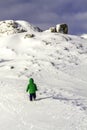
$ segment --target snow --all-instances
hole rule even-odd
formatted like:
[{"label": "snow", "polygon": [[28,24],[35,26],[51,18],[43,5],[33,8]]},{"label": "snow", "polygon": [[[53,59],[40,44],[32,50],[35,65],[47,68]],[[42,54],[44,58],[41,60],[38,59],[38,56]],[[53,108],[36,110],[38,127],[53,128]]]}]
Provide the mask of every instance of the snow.
[{"label": "snow", "polygon": [[87,39],[87,34],[82,34],[81,37]]},{"label": "snow", "polygon": [[[6,33],[0,36],[0,129],[3,130],[59,130],[57,129],[64,130],[87,130],[87,71],[86,73],[87,67],[87,39],[83,39],[82,37],[78,36],[70,35],[66,35],[59,33],[44,32],[40,32],[36,31],[32,25],[25,21],[19,21],[15,21],[22,27],[20,28],[26,29],[26,32]],[[37,95],[37,100],[32,102],[29,101],[28,93],[26,93],[26,88],[30,77],[33,77],[38,88]],[[25,39],[26,34],[34,34],[34,37],[26,37]],[[13,32],[14,28],[11,28],[10,32]]]}]

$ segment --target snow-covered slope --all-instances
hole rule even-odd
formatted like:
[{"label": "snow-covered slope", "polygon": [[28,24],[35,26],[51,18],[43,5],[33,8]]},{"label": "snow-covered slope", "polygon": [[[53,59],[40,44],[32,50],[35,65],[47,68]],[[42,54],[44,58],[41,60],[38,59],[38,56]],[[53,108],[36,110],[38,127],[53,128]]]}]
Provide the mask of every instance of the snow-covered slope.
[{"label": "snow-covered slope", "polygon": [[[8,35],[4,37],[3,34],[0,38],[0,116],[0,126],[1,130],[59,130],[57,129],[66,130],[87,130],[87,71],[86,73],[87,67],[87,40],[82,38],[78,36],[66,35],[58,33],[42,32],[34,31],[30,31],[31,25],[30,27],[24,22],[19,21],[18,23],[20,23],[22,28],[28,28],[27,32],[17,33],[12,34],[14,35]],[[28,95],[26,92],[26,88],[28,81],[30,77],[33,77],[38,87],[37,96],[37,101],[33,102],[29,101]],[[35,37],[27,37],[33,33]]]}]

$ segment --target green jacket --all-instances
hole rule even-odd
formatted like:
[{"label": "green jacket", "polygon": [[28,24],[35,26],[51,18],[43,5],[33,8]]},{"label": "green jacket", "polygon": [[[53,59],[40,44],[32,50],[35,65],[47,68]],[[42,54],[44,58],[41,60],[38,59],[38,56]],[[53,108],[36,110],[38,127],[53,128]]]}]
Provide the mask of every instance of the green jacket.
[{"label": "green jacket", "polygon": [[32,78],[29,80],[29,84],[27,86],[26,92],[29,92],[31,94],[35,93],[37,91],[37,87],[36,84],[35,84],[33,79]]}]

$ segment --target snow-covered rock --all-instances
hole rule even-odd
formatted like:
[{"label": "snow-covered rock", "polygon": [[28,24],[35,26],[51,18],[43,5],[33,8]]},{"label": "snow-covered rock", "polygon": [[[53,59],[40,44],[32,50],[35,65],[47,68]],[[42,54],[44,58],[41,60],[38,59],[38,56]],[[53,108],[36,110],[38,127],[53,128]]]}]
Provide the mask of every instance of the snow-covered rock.
[{"label": "snow-covered rock", "polygon": [[46,29],[45,32],[49,32],[58,33],[68,34],[68,25],[63,23],[62,24],[58,24],[54,27],[50,27],[47,31]]},{"label": "snow-covered rock", "polygon": [[65,33],[63,34],[68,34],[68,25],[64,23],[60,24],[57,24],[56,27],[56,32]]},{"label": "snow-covered rock", "polygon": [[19,33],[28,32],[29,31],[31,33],[37,31],[35,32],[39,32],[42,30],[37,27],[35,27],[29,23],[28,22],[19,20],[19,21],[10,20],[6,20],[4,21],[0,21],[0,35],[5,35],[6,33],[6,35]]}]

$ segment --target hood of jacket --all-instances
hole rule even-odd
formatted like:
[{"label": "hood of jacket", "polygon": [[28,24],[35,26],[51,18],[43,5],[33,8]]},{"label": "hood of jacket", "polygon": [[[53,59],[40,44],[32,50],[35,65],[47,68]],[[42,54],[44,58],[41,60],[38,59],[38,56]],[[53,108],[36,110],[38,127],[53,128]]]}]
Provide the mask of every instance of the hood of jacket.
[{"label": "hood of jacket", "polygon": [[34,82],[33,78],[30,78],[29,81],[30,84],[34,83]]}]

